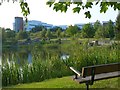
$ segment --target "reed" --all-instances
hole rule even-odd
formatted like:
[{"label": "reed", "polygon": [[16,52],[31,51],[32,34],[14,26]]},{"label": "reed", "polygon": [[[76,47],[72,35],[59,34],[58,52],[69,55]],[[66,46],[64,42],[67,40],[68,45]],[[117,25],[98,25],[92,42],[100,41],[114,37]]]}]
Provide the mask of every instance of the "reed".
[{"label": "reed", "polygon": [[[99,64],[103,64],[119,62],[120,56],[120,45],[102,46],[96,46],[90,47],[86,45],[80,45],[76,44],[72,43],[74,44],[64,44],[59,46],[59,49],[63,50],[63,52],[67,52],[70,56],[66,61],[62,61],[60,58],[60,56],[55,53],[57,51],[53,52],[54,51],[50,52],[52,53],[46,52],[46,58],[41,58],[41,54],[43,54],[44,53],[40,53],[40,56],[37,56],[33,51],[33,60],[32,64],[27,63],[23,66],[19,66],[16,62],[8,62],[2,66],[2,84],[3,86],[14,85],[20,83],[24,83],[37,82],[44,81],[42,80],[53,78],[66,76],[74,74],[68,69],[67,65],[68,66],[73,66],[79,70],[84,66],[95,65]],[[50,46],[46,46],[49,47],[50,49]],[[53,45],[52,46],[53,48]],[[69,51],[66,51],[67,50]]]}]

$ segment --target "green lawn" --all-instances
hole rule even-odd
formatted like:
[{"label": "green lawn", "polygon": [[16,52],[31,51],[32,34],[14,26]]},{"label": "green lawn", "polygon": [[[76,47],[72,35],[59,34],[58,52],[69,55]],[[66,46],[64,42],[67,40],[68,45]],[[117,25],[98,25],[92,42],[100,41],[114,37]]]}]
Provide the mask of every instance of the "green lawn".
[{"label": "green lawn", "polygon": [[[23,84],[19,84],[14,86],[6,87],[9,88],[86,88],[86,85],[84,84],[80,84],[72,80],[72,79],[69,75],[69,77],[58,78],[46,80],[42,82],[38,82]],[[120,86],[120,84],[118,86],[118,83],[120,83],[120,82],[120,78],[111,78],[113,79],[108,79],[94,82],[94,85],[90,86],[90,88],[119,88],[117,87]]]}]

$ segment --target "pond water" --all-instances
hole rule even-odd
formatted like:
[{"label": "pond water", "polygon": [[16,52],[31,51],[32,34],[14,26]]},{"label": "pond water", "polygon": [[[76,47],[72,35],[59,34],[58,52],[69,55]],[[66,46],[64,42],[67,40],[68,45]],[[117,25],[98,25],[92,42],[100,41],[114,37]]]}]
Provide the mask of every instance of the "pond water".
[{"label": "pond water", "polygon": [[71,56],[67,54],[63,54],[62,56],[61,54],[61,60],[66,60]]},{"label": "pond water", "polygon": [[69,58],[69,54],[64,53],[64,52],[59,49],[54,48],[50,49],[46,48],[36,48],[38,49],[30,48],[29,50],[26,48],[20,48],[18,49],[14,50],[16,51],[12,50],[7,50],[3,51],[2,56],[2,64],[13,62],[15,62],[19,64],[21,66],[22,66],[27,63],[30,64],[34,61],[32,60],[47,60],[49,58],[54,57],[52,56],[57,57],[58,57],[62,60],[64,60],[68,58]]}]

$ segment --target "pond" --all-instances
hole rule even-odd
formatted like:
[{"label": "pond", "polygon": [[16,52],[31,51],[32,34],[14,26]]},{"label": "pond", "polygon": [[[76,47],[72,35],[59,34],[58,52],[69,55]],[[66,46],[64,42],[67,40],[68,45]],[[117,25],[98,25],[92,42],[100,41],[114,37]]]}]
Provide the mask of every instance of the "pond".
[{"label": "pond", "polygon": [[3,51],[2,56],[2,64],[8,63],[15,62],[19,65],[22,66],[27,63],[30,64],[34,61],[32,60],[46,60],[51,58],[52,57],[59,57],[61,59],[65,59],[69,58],[69,54],[67,54],[63,51],[61,49],[55,48],[50,49],[49,47],[49,49],[44,47],[45,48],[41,47],[43,48],[37,48],[39,47],[35,48],[32,47],[29,49],[25,47],[24,48],[22,47],[20,48],[18,48],[15,50],[5,48],[7,49]]}]

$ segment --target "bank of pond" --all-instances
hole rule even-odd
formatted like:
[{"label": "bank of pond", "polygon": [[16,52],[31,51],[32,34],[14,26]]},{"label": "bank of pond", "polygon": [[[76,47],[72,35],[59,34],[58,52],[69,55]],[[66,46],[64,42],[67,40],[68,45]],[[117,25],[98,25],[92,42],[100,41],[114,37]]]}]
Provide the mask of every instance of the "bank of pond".
[{"label": "bank of pond", "polygon": [[17,47],[14,48],[16,49],[9,48],[5,48],[3,49],[2,58],[2,85],[4,86],[15,85],[21,83],[39,82],[44,80],[54,78],[66,76],[73,75],[73,72],[70,71],[68,67],[71,66],[72,66],[79,70],[84,66],[94,65],[112,63],[119,62],[120,56],[120,45],[119,43],[115,44],[99,46],[98,45],[90,46],[87,44],[79,44],[76,42],[71,42],[73,43],[68,43],[60,44],[56,43],[41,45],[42,44],[28,45]]}]

